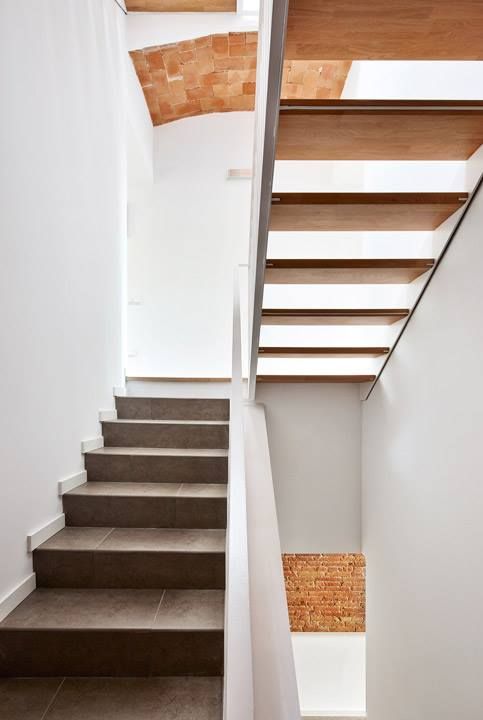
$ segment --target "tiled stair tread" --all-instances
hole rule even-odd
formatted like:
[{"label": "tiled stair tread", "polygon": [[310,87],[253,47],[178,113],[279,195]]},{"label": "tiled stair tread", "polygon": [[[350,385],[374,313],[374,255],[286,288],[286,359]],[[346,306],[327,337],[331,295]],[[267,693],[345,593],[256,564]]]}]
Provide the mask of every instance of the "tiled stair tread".
[{"label": "tiled stair tread", "polygon": [[0,679],[0,717],[13,720],[43,718],[47,720],[98,720],[103,717],[107,720],[151,720],[162,717],[167,720],[222,720],[222,679],[218,677],[180,677],[118,678],[109,677],[95,678],[68,678],[16,678]]},{"label": "tiled stair tread", "polygon": [[132,419],[125,419],[120,418],[112,420],[102,421],[102,424],[136,424],[159,425],[191,425],[200,426],[222,425],[224,426],[229,424],[229,421],[223,420],[180,420],[158,419],[142,419],[138,418]]},{"label": "tiled stair tread", "polygon": [[216,398],[158,398],[134,396],[126,396],[122,397],[116,397],[115,402],[119,418],[163,418],[193,420],[207,420],[211,418],[215,420],[228,420],[229,416],[230,401],[228,399]]},{"label": "tiled stair tread", "polygon": [[218,529],[141,528],[66,527],[40,546],[36,552],[44,550],[67,551],[84,551],[157,552],[195,553],[225,553],[225,531]]},{"label": "tiled stair tread", "polygon": [[90,629],[139,630],[224,630],[224,590],[170,590],[98,589],[37,589],[0,624],[0,635],[3,628],[25,630],[65,629],[70,630]]},{"label": "tiled stair tread", "polygon": [[66,493],[71,496],[86,496],[147,497],[187,497],[213,499],[227,497],[227,485],[217,484],[191,483],[168,483],[116,482],[87,482]]},{"label": "tiled stair tread", "polygon": [[228,457],[228,449],[198,449],[176,448],[163,448],[123,447],[103,447],[89,452],[85,455],[98,455],[157,456],[194,457]]}]

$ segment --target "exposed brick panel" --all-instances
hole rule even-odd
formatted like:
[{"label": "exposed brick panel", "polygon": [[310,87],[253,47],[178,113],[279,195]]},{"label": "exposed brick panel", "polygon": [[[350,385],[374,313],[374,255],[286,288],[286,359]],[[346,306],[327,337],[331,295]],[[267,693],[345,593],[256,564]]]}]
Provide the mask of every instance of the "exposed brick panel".
[{"label": "exposed brick panel", "polygon": [[219,35],[212,35],[162,46],[151,47],[134,51],[130,54],[143,89],[154,125],[160,125],[180,118],[214,112],[253,110],[255,99],[257,32],[236,32]]},{"label": "exposed brick panel", "polygon": [[[178,119],[212,112],[245,111],[254,110],[255,95],[257,40],[257,32],[233,32],[225,34],[210,35],[167,45],[144,48],[130,53],[147,102],[154,126],[159,125]],[[348,61],[289,61],[284,63],[282,97],[293,98],[332,98],[340,96],[350,65]]]},{"label": "exposed brick panel", "polygon": [[340,97],[351,65],[351,61],[315,61],[292,60],[284,62],[281,97],[289,99],[336,99]]},{"label": "exposed brick panel", "polygon": [[365,632],[365,557],[360,554],[285,554],[282,556],[291,630],[295,632]]}]

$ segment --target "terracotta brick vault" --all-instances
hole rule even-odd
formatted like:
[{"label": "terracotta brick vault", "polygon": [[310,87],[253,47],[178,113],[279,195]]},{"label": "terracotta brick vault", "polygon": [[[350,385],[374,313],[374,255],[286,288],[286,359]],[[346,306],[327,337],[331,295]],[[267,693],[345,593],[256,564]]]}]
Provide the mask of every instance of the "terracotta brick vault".
[{"label": "terracotta brick vault", "polygon": [[[257,32],[236,32],[212,35],[167,45],[144,48],[130,53],[147,102],[154,126],[159,125],[181,118],[215,112],[254,110],[255,96]],[[283,74],[282,97],[291,98],[339,98],[351,63],[347,61],[285,61]]]},{"label": "terracotta brick vault", "polygon": [[286,554],[282,556],[291,631],[296,632],[365,632],[365,557],[360,554]]}]

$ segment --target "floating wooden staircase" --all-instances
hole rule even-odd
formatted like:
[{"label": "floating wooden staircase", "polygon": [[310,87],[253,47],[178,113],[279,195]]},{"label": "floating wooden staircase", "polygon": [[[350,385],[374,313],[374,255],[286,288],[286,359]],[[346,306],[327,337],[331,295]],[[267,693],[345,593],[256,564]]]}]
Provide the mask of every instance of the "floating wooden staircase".
[{"label": "floating wooden staircase", "polygon": [[483,142],[483,101],[471,101],[323,100],[281,100],[276,155],[277,160],[467,160]]},{"label": "floating wooden staircase", "polygon": [[432,268],[434,264],[434,259],[269,259],[266,263],[265,282],[269,284],[385,284],[401,283],[405,284],[411,282]]},{"label": "floating wooden staircase", "polygon": [[403,193],[326,193],[277,193],[273,193],[270,227],[272,231],[369,231],[434,230],[467,201],[468,193],[411,193],[407,192]]},{"label": "floating wooden staircase", "polygon": [[388,325],[403,319],[409,315],[409,309],[390,308],[384,309],[360,309],[313,308],[306,309],[298,308],[262,308],[262,325]]},{"label": "floating wooden staircase", "polygon": [[[155,695],[158,709],[170,705],[170,718],[221,720],[221,678],[223,671],[226,498],[229,401],[117,398],[118,420],[103,423],[105,447],[86,454],[87,482],[62,496],[66,527],[41,545],[32,553],[38,588],[0,624],[0,676],[67,678],[52,703],[62,717],[69,717],[74,706],[85,720],[99,718],[97,702],[107,702],[113,693],[128,693],[133,717],[144,717],[145,705]],[[120,678],[144,678],[144,692],[127,690]],[[101,678],[111,678],[111,683],[89,696],[89,689]]]},{"label": "floating wooden staircase", "polygon": [[[467,203],[468,192],[290,192],[288,162],[283,169],[283,193],[275,186],[271,199],[269,230],[274,234],[264,272],[265,291],[263,297],[257,381],[262,382],[362,382],[373,379],[411,311],[419,291],[436,264],[428,237]],[[299,187],[304,187],[303,169],[313,161],[467,161],[483,143],[483,104],[482,100],[376,99],[307,99],[298,96],[280,100],[275,155],[275,161],[292,161]],[[321,57],[343,60],[483,60],[483,4],[467,0],[455,3],[450,0],[407,0],[393,4],[380,0],[355,3],[351,0],[289,0],[284,59],[293,65],[307,63],[313,72],[322,72]],[[402,243],[396,252],[378,250],[393,241],[401,243],[402,233],[413,234],[407,254]],[[356,249],[353,256],[337,251],[338,239]],[[320,233],[321,248],[334,243],[326,258],[314,248]],[[281,240],[282,252],[277,253],[277,242]],[[317,173],[311,173],[311,188]],[[293,242],[293,254],[287,242]]]}]

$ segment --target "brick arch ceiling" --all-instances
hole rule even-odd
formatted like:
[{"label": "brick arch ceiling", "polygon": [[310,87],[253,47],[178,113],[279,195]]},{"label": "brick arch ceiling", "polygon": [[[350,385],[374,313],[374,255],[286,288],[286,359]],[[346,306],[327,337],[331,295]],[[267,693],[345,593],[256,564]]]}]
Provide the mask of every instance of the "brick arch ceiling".
[{"label": "brick arch ceiling", "polygon": [[[131,57],[141,84],[154,125],[159,125],[187,117],[216,112],[247,111],[254,110],[256,69],[257,32],[233,33],[210,35],[167,45],[157,46],[131,51]],[[282,97],[306,99],[313,98],[339,98],[350,67],[350,61],[313,61],[293,60],[284,62],[282,89]]]}]

